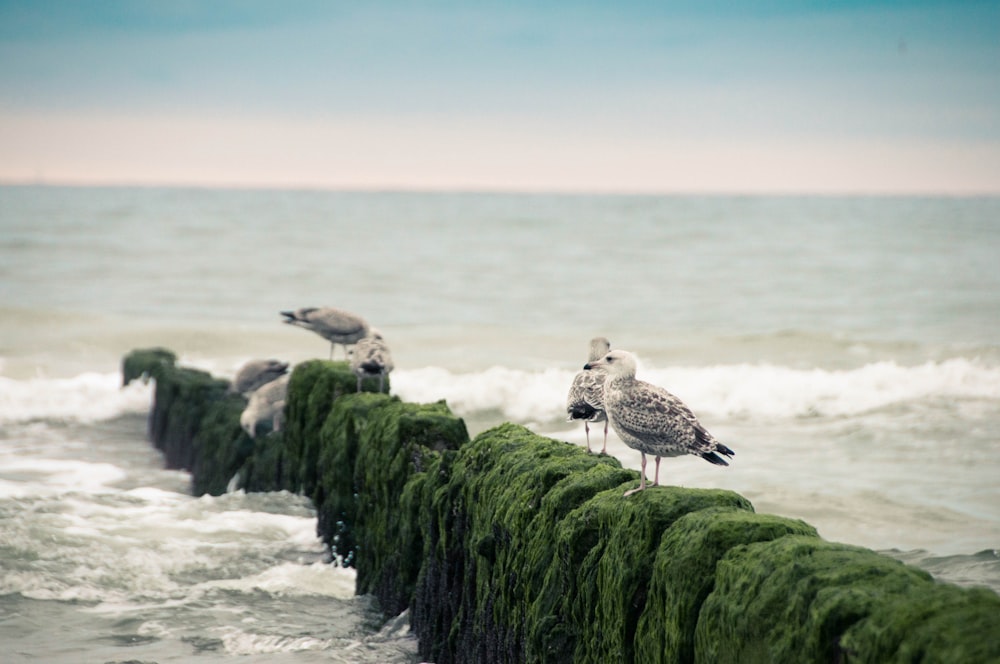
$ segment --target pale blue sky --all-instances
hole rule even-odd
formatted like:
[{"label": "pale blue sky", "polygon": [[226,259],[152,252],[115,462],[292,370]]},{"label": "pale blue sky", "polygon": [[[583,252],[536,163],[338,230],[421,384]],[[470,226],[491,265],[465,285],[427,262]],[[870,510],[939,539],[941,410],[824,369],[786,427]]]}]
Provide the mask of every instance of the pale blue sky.
[{"label": "pale blue sky", "polygon": [[1000,3],[994,2],[399,2],[48,0],[0,1],[0,181],[335,187],[602,191],[1000,193]]}]

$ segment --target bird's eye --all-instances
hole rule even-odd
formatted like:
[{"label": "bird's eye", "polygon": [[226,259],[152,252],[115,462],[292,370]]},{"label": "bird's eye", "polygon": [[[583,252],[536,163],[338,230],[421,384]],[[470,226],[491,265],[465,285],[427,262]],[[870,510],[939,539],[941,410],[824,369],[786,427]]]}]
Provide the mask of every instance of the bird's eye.
[{"label": "bird's eye", "polygon": [[613,362],[614,358],[611,356],[609,355],[605,358],[608,363],[609,363]]}]

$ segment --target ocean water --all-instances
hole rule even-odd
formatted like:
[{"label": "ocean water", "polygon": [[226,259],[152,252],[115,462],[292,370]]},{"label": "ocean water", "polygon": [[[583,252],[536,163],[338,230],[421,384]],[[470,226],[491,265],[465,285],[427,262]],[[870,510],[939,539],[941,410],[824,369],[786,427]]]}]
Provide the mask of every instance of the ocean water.
[{"label": "ocean water", "polygon": [[[0,642],[16,661],[416,662],[416,645],[404,616],[384,623],[372,598],[353,596],[353,572],[327,563],[308,500],[287,493],[192,498],[187,474],[167,470],[144,438],[150,386],[120,387],[120,359],[133,348],[162,344],[180,354],[181,362],[230,377],[246,359],[270,357],[296,362],[329,355],[329,345],[312,333],[280,323],[279,310],[329,304],[361,313],[384,332],[394,354],[393,392],[409,402],[446,399],[474,433],[504,421],[516,421],[544,435],[584,446],[584,427],[565,422],[565,393],[595,334],[639,355],[639,378],[669,388],[737,455],[727,469],[690,457],[664,460],[660,480],[671,485],[730,488],[750,498],[757,510],[807,520],[826,538],[882,550],[949,582],[1000,588],[1000,198],[576,196],[572,195],[0,187]],[[609,434],[609,451],[635,469],[640,457]]]}]

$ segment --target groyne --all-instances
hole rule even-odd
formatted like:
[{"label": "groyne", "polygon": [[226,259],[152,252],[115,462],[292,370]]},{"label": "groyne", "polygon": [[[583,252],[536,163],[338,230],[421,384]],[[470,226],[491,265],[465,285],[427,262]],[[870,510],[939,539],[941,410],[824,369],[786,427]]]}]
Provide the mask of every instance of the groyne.
[{"label": "groyne", "polygon": [[387,617],[408,610],[423,660],[444,664],[455,662],[908,662],[975,663],[1000,662],[1000,596],[987,589],[963,588],[935,582],[928,574],[868,549],[825,541],[805,522],[755,512],[749,501],[730,491],[663,487],[622,498],[639,478],[613,458],[590,455],[575,445],[539,436],[521,426],[506,423],[470,439],[464,423],[444,403],[412,404],[375,391],[378,381],[366,382],[360,394],[346,363],[314,360],[296,366],[290,379],[284,430],[249,437],[238,425],[245,398],[227,393],[227,381],[176,364],[176,355],[165,349],[135,350],[123,360],[123,379],[151,378],[157,381],[148,432],[170,467],[190,470],[194,494],[219,494],[236,487],[251,491],[287,490],[308,495],[316,506],[318,533],[343,563],[357,569],[357,593],[375,595]]}]

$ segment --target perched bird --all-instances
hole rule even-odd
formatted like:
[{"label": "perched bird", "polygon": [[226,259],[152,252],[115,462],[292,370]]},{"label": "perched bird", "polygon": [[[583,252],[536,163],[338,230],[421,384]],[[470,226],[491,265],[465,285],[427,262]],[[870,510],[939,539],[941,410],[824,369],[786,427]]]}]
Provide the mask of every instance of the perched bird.
[{"label": "perched bird", "polygon": [[330,360],[333,359],[334,345],[339,344],[344,347],[346,356],[350,355],[348,347],[363,338],[368,334],[370,327],[366,320],[362,317],[344,310],[331,307],[309,307],[291,311],[283,311],[279,313],[286,318],[283,322],[310,330],[331,342]]},{"label": "perched bird", "polygon": [[612,428],[628,446],[641,452],[642,475],[639,488],[625,492],[625,496],[646,489],[646,454],[655,456],[656,467],[653,486],[657,486],[660,461],[662,457],[673,457],[688,454],[697,455],[714,464],[728,466],[727,461],[718,454],[731,458],[736,453],[718,441],[701,425],[688,407],[678,398],[661,387],[636,379],[636,361],[633,354],[622,350],[613,350],[599,359],[585,364],[584,369],[603,368],[607,373],[604,389],[604,407]]},{"label": "perched bird", "polygon": [[[606,454],[607,435],[608,425],[603,402],[603,393],[606,374],[603,369],[582,370],[575,375],[567,396],[566,409],[568,417],[567,421],[584,420],[588,452],[591,452],[589,437],[589,422],[604,422],[604,443],[600,454]],[[594,362],[611,350],[609,341],[603,337],[595,337],[590,342],[588,362]]]},{"label": "perched bird", "polygon": [[284,408],[286,403],[289,375],[284,375],[263,385],[250,395],[249,401],[240,418],[241,426],[251,438],[255,438],[257,422],[271,420],[274,431],[280,431],[283,425],[284,417]]},{"label": "perched bird", "polygon": [[237,372],[229,388],[228,392],[248,395],[263,385],[276,379],[287,373],[289,367],[288,363],[272,359],[260,359],[247,361]]},{"label": "perched bird", "polygon": [[381,333],[373,327],[368,336],[361,339],[356,343],[351,360],[351,370],[357,375],[357,392],[361,391],[362,378],[371,376],[379,376],[379,392],[382,393],[385,377],[393,370],[394,366],[390,350]]}]

